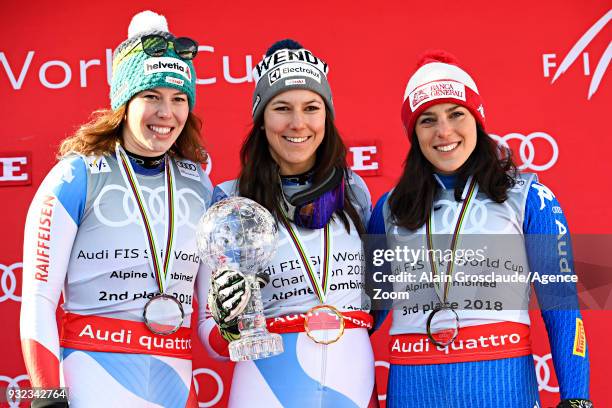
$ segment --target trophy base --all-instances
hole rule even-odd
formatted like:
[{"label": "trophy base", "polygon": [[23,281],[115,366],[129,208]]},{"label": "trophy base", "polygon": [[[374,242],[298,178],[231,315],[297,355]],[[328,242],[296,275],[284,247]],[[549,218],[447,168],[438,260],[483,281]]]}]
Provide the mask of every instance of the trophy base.
[{"label": "trophy base", "polygon": [[262,359],[283,353],[283,345],[282,338],[279,334],[266,332],[267,333],[259,333],[246,336],[234,341],[229,344],[229,349],[230,359],[235,362]]}]

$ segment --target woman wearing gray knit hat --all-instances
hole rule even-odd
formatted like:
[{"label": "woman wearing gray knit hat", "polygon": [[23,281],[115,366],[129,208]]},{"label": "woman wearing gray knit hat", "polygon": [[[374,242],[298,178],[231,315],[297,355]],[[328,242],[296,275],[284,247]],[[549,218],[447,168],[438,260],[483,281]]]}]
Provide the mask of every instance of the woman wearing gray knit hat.
[{"label": "woman wearing gray knit hat", "polygon": [[[201,166],[207,158],[200,141],[200,121],[192,112],[195,102],[195,73],[192,62],[197,52],[197,43],[187,37],[177,38],[169,32],[165,17],[146,11],[133,16],[127,38],[114,52],[111,92],[111,109],[96,112],[93,119],[64,141],[60,148],[60,160],[42,183],[30,207],[25,229],[21,321],[22,349],[32,386],[48,388],[68,387],[70,394],[55,393],[56,400],[38,399],[33,406],[64,406],[83,407],[156,406],[173,407],[198,406],[192,383],[191,341],[190,325],[194,293],[206,295],[208,282],[197,256],[194,226],[209,205],[212,186]],[[56,307],[62,292],[64,300],[60,335],[56,323]]]},{"label": "woman wearing gray knit hat", "polygon": [[[368,333],[372,320],[369,314],[369,301],[363,294],[364,279],[362,265],[363,255],[361,237],[371,209],[370,195],[363,180],[347,168],[346,148],[334,124],[334,107],[327,77],[328,67],[324,61],[294,41],[284,40],[273,45],[253,71],[257,83],[253,97],[252,111],[254,123],[241,149],[241,170],[238,179],[219,184],[213,193],[213,202],[235,194],[252,199],[268,209],[278,221],[280,238],[276,255],[261,277],[266,283],[262,290],[264,312],[268,321],[268,330],[282,334],[284,345],[283,354],[259,360],[238,362],[234,370],[229,404],[233,407],[267,407],[272,406],[301,407],[377,407],[374,379],[374,359]],[[239,337],[235,318],[245,303],[244,279],[240,277],[230,284],[213,281],[209,303],[212,317],[200,325],[200,335],[211,353],[227,357],[227,341]]]}]

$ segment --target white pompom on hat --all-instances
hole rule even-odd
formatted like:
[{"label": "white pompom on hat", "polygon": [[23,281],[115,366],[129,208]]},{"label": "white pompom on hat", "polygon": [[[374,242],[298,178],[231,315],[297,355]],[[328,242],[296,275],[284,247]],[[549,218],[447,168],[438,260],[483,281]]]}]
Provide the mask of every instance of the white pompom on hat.
[{"label": "white pompom on hat", "polygon": [[401,117],[407,134],[410,138],[413,132],[417,118],[426,110],[433,105],[444,103],[454,103],[463,106],[469,110],[484,130],[485,119],[483,103],[475,82],[469,74],[460,67],[456,58],[451,54],[445,51],[436,50],[427,52],[421,57],[416,70],[409,80],[405,91]]},{"label": "white pompom on hat", "polygon": [[128,28],[128,39],[142,33],[153,31],[169,32],[168,24],[166,19],[164,16],[149,10],[145,10],[133,16]]},{"label": "white pompom on hat", "polygon": [[[185,93],[188,97],[190,110],[194,109],[196,98],[196,92],[195,88],[197,79],[192,61],[182,59],[177,53],[174,47],[168,46],[168,41],[175,41],[174,35],[168,31],[168,24],[165,17],[150,10],[146,10],[138,13],[132,17],[128,30],[128,38],[118,45],[113,54],[113,66],[110,97],[112,109],[117,109],[121,106],[128,103],[136,94],[144,90],[159,87],[166,87],[173,88]],[[144,45],[139,47],[142,43],[142,39],[145,35],[161,37],[166,40],[166,47],[163,55],[157,56],[148,55],[144,49]]]}]

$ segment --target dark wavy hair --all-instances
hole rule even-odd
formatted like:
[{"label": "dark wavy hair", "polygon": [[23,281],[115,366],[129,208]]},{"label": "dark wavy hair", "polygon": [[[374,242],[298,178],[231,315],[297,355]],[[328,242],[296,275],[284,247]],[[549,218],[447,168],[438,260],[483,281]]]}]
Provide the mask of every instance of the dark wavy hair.
[{"label": "dark wavy hair", "polygon": [[[240,152],[241,168],[237,183],[237,187],[239,195],[253,200],[262,205],[272,213],[277,221],[284,215],[280,206],[282,201],[282,192],[279,177],[279,167],[270,152],[270,148],[263,128],[264,120],[264,115],[260,115],[256,119],[243,144]],[[343,172],[345,186],[344,211],[336,211],[335,215],[341,220],[346,230],[350,233],[350,225],[346,215],[348,215],[354,224],[359,234],[365,233],[365,228],[350,198],[354,196],[348,180],[348,167],[346,161],[346,147],[343,142],[331,116],[327,110],[325,122],[325,133],[323,139],[316,152],[316,159],[313,171],[313,183],[317,183],[326,178],[334,168]]]},{"label": "dark wavy hair", "polygon": [[[423,154],[418,143],[416,131],[412,131],[411,146],[404,164],[404,171],[397,185],[389,197],[388,201],[391,215],[395,224],[410,230],[415,230],[424,225],[431,211],[438,187],[437,183],[434,177],[434,167]],[[502,203],[508,198],[507,191],[515,185],[518,172],[509,150],[500,150],[496,143],[477,122],[477,137],[475,149],[457,172],[458,179],[454,192],[455,200],[460,201],[463,189],[470,175],[474,175],[475,179],[478,183],[480,192],[484,192],[492,200],[498,203]]]}]

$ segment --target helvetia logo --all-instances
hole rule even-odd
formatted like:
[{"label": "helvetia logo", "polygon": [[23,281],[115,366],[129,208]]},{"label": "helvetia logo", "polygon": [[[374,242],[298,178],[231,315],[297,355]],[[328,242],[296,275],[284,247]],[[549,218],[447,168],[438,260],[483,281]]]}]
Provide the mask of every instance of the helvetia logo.
[{"label": "helvetia logo", "polygon": [[183,61],[175,58],[165,57],[151,58],[144,61],[143,65],[144,67],[144,75],[150,75],[155,73],[164,72],[172,72],[181,75],[187,79],[187,80],[191,81],[191,72],[188,65]]}]

